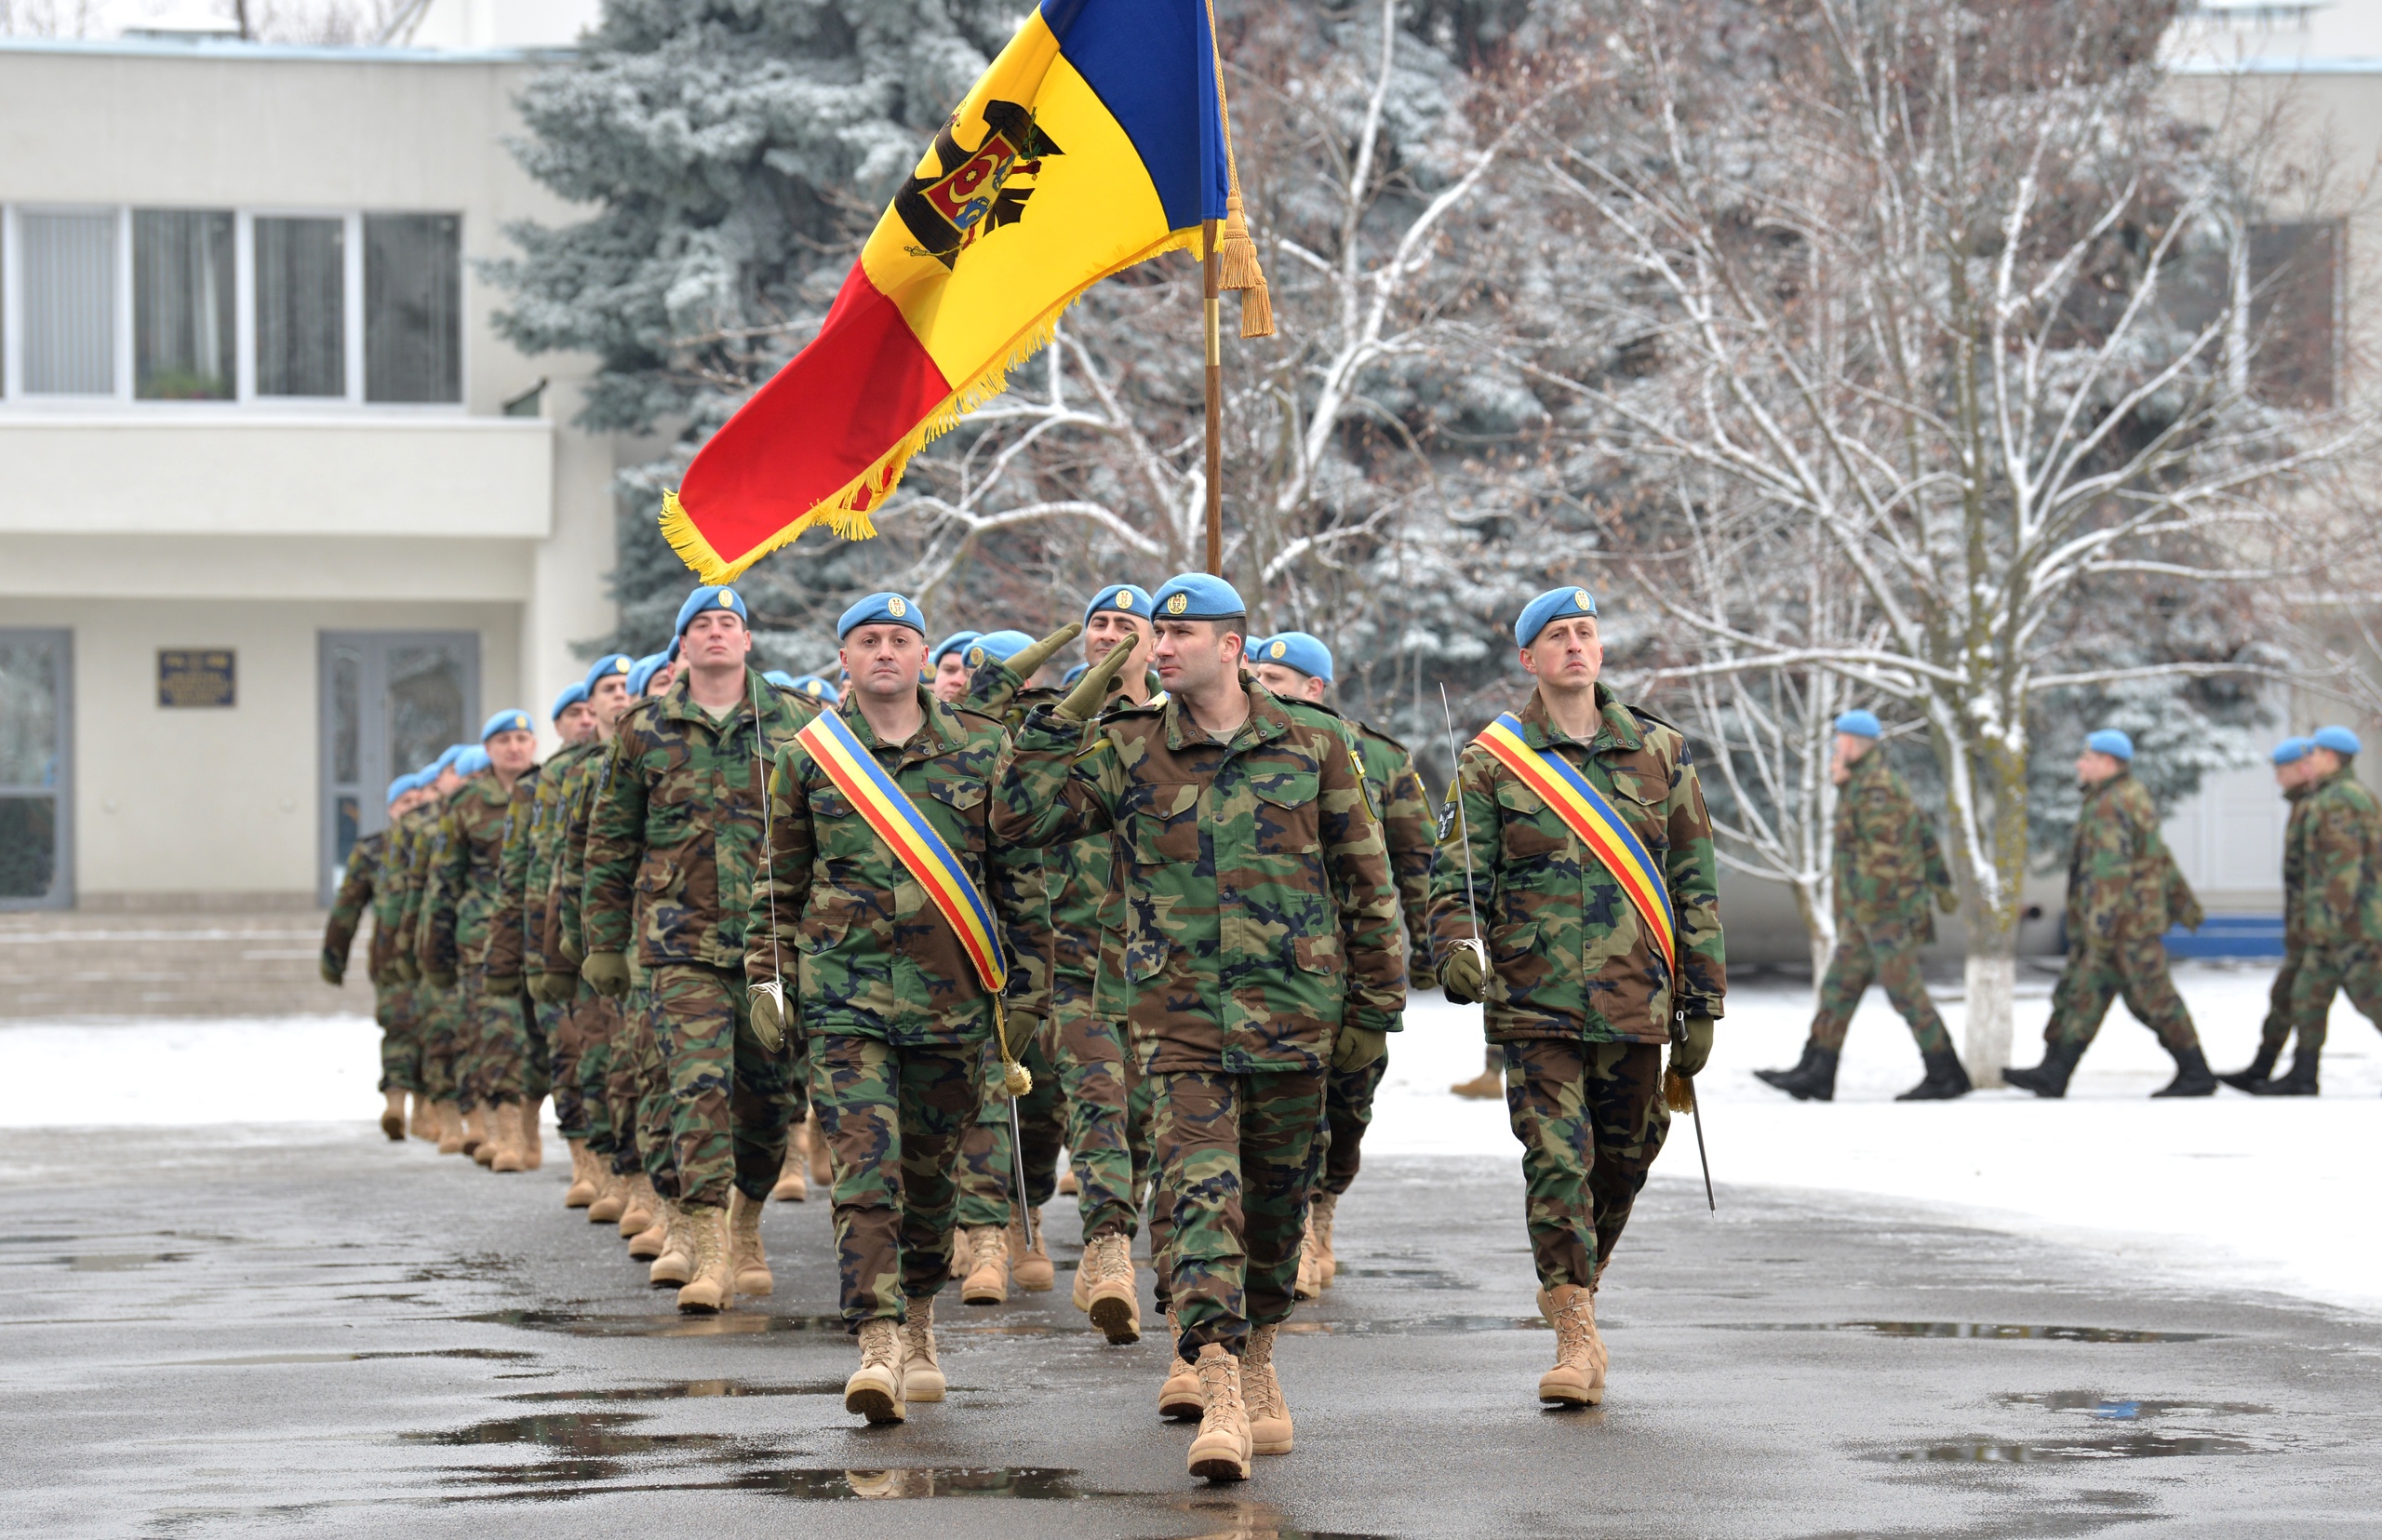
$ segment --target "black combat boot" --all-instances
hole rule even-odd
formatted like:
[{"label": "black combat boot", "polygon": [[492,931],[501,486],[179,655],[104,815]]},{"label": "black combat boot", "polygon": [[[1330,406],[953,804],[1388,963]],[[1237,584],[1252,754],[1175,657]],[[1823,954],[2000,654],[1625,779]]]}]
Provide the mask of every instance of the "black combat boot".
[{"label": "black combat boot", "polygon": [[1786,1070],[1760,1070],[1755,1072],[1760,1078],[1799,1100],[1832,1101],[1840,1053],[1807,1041],[1801,1058],[1795,1067]]},{"label": "black combat boot", "polygon": [[2174,1055],[2177,1065],[2177,1073],[2168,1085],[2152,1093],[2153,1098],[2184,1097],[2202,1097],[2215,1094],[2218,1082],[2210,1070],[2201,1049],[2196,1044]]},{"label": "black combat boot", "polygon": [[1948,1049],[1926,1053],[1924,1059],[1926,1072],[1923,1080],[1894,1099],[1903,1102],[1954,1099],[1969,1093],[1974,1088],[1956,1054]]},{"label": "black combat boot", "polygon": [[2042,1064],[2033,1068],[2005,1067],[2003,1079],[2010,1085],[2031,1091],[2038,1096],[2055,1099],[2064,1097],[2070,1078],[2082,1053],[2084,1044],[2065,1042],[2047,1046]]},{"label": "black combat boot", "polygon": [[2311,1051],[2304,1047],[2295,1051],[2292,1067],[2286,1075],[2246,1087],[2253,1094],[2264,1096],[2314,1096],[2319,1094],[2318,1071],[2321,1050]]},{"label": "black combat boot", "polygon": [[2281,1051],[2282,1043],[2263,1043],[2250,1065],[2242,1070],[2216,1076],[2220,1081],[2245,1092],[2255,1093],[2259,1085],[2270,1078]]}]

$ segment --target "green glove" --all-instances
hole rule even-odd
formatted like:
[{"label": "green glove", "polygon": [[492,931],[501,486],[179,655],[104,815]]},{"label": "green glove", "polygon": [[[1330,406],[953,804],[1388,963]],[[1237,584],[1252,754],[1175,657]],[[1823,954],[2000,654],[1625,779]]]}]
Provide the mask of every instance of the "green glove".
[{"label": "green glove", "polygon": [[1477,941],[1466,940],[1453,944],[1439,966],[1439,978],[1446,999],[1452,1004],[1465,1005],[1481,1002],[1485,997],[1482,950]]},{"label": "green glove", "polygon": [[1042,639],[1022,649],[1006,662],[1006,666],[1022,681],[1027,681],[1056,653],[1081,634],[1083,626],[1077,623],[1070,623]]},{"label": "green glove", "polygon": [[1668,1070],[1685,1078],[1693,1078],[1708,1062],[1714,1040],[1714,1019],[1707,1015],[1691,1015],[1685,1022],[1685,1040],[1672,1043]]},{"label": "green glove", "polygon": [[558,942],[559,953],[573,971],[577,971],[585,960],[585,954],[566,941]]},{"label": "green glove", "polygon": [[437,970],[427,970],[422,976],[433,987],[442,990],[450,990],[455,988],[458,981],[456,973],[450,971]]},{"label": "green glove", "polygon": [[483,991],[487,996],[497,998],[519,997],[523,989],[523,978],[518,974],[505,975],[486,975],[483,980]]},{"label": "green glove", "polygon": [[1959,897],[1956,890],[1948,887],[1935,889],[1935,896],[1938,908],[1944,913],[1947,915],[1957,912],[1959,905]]},{"label": "green glove", "polygon": [[537,974],[530,985],[532,998],[545,1004],[563,1004],[573,998],[579,980],[576,972],[547,971]]},{"label": "green glove", "polygon": [[419,968],[409,957],[400,952],[394,957],[390,964],[390,971],[400,982],[409,984],[419,982]]},{"label": "green glove", "polygon": [[325,983],[334,987],[343,986],[343,968],[328,957],[325,957],[318,962],[318,972]]},{"label": "green glove", "polygon": [[1089,722],[1099,714],[1133,649],[1120,643],[1089,670],[1055,708],[1062,716],[1077,723]]},{"label": "green glove", "polygon": [[785,1016],[777,990],[755,987],[749,991],[749,1022],[755,1037],[771,1054],[782,1051],[785,1038]]},{"label": "green glove", "polygon": [[1426,963],[1410,968],[1410,987],[1416,991],[1427,991],[1439,988],[1440,984],[1438,970]]},{"label": "green glove", "polygon": [[581,975],[600,997],[615,999],[624,997],[630,985],[628,962],[624,954],[616,952],[599,952],[587,955],[580,969]]},{"label": "green glove", "polygon": [[1345,1072],[1361,1069],[1378,1061],[1386,1053],[1387,1032],[1365,1028],[1344,1021],[1337,1031],[1330,1057],[1332,1068]]}]

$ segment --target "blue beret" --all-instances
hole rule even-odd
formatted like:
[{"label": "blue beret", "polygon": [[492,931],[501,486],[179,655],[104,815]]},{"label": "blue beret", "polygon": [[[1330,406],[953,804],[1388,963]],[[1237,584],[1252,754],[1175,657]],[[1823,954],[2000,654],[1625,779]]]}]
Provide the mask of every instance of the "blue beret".
[{"label": "blue beret", "polygon": [[534,731],[533,724],[527,712],[515,708],[507,708],[492,715],[484,724],[479,741],[484,744],[488,739],[501,732],[511,730]]},{"label": "blue beret", "polygon": [[570,706],[586,702],[589,697],[587,687],[583,683],[574,682],[564,689],[557,696],[550,711],[550,720],[558,719]]},{"label": "blue beret", "polygon": [[1253,661],[1279,664],[1330,683],[1334,678],[1332,652],[1319,639],[1307,633],[1292,631],[1280,634],[1260,644]]},{"label": "blue beret", "polygon": [[1078,663],[1067,670],[1063,677],[1062,684],[1063,688],[1073,687],[1090,668],[1088,664]]},{"label": "blue beret", "polygon": [[934,648],[930,659],[930,663],[938,665],[944,656],[956,650],[963,650],[977,639],[983,633],[971,630],[963,630],[953,634]]},{"label": "blue beret", "polygon": [[671,661],[670,655],[665,653],[649,655],[637,661],[632,667],[627,677],[627,690],[632,699],[642,697],[653,676]]},{"label": "blue beret", "polygon": [[1184,621],[1212,620],[1241,617],[1247,613],[1247,607],[1235,588],[1221,578],[1198,571],[1173,577],[1152,596],[1153,618]]},{"label": "blue beret", "polygon": [[2089,749],[2107,755],[2122,762],[2130,762],[2135,753],[2130,736],[2121,730],[2114,729],[2102,729],[2089,733],[2086,743]]},{"label": "blue beret", "polygon": [[1146,620],[1153,616],[1153,601],[1151,596],[1137,585],[1127,583],[1114,583],[1101,589],[1088,602],[1083,620],[1087,625],[1093,613],[1104,609],[1130,612]]},{"label": "blue beret", "polygon": [[1836,717],[1833,726],[1835,732],[1872,740],[1880,739],[1882,735],[1881,722],[1874,713],[1865,709],[1853,709],[1842,713]]},{"label": "blue beret", "polygon": [[615,652],[607,654],[596,661],[582,682],[582,687],[591,699],[594,690],[602,679],[615,676],[625,676],[633,668],[636,661],[626,654]]},{"label": "blue beret", "polygon": [[988,657],[1006,663],[1036,640],[1024,632],[1014,630],[1001,630],[979,635],[970,646],[965,656],[966,663],[971,669],[981,664]]},{"label": "blue beret", "polygon": [[813,699],[822,700],[831,704],[840,704],[840,693],[835,686],[819,676],[805,676],[793,680],[793,689],[797,692]]},{"label": "blue beret", "polygon": [[2270,753],[2270,762],[2278,767],[2297,762],[2305,757],[2314,745],[2311,739],[2299,736],[2290,736],[2280,742]]},{"label": "blue beret", "polygon": [[683,646],[683,635],[676,636],[662,655],[665,663],[675,663],[680,657]]},{"label": "blue beret", "polygon": [[869,595],[850,607],[839,619],[837,632],[839,641],[853,630],[864,624],[890,623],[903,625],[917,631],[922,637],[927,634],[923,611],[915,601],[902,595],[889,591]]},{"label": "blue beret", "polygon": [[474,748],[471,744],[459,743],[450,745],[435,759],[417,773],[425,786],[435,781],[438,776],[451,769],[457,759]]},{"label": "blue beret", "polygon": [[491,758],[484,749],[475,746],[469,748],[454,761],[452,768],[459,776],[468,778],[490,767]]},{"label": "blue beret", "polygon": [[749,625],[749,618],[744,601],[733,588],[723,585],[703,585],[696,588],[682,604],[676,620],[675,632],[681,636],[697,613],[712,609],[726,609],[735,614],[743,623]]},{"label": "blue beret", "polygon": [[384,805],[392,805],[404,795],[419,788],[422,783],[418,774],[409,773],[395,778],[390,783]]},{"label": "blue beret", "polygon": [[1253,636],[1244,637],[1244,662],[1252,664],[1258,662],[1265,638]]},{"label": "blue beret", "polygon": [[1593,596],[1583,587],[1566,587],[1546,592],[1534,598],[1524,608],[1515,624],[1514,633],[1518,646],[1527,648],[1533,642],[1547,624],[1557,619],[1576,615],[1594,617],[1598,612]]},{"label": "blue beret", "polygon": [[2313,746],[2327,749],[2345,757],[2353,757],[2360,752],[2362,745],[2358,735],[2345,726],[2330,725],[2319,729],[2311,740]]},{"label": "blue beret", "polygon": [[795,676],[783,670],[770,670],[761,674],[764,681],[775,687],[791,690],[796,687],[796,681]]}]

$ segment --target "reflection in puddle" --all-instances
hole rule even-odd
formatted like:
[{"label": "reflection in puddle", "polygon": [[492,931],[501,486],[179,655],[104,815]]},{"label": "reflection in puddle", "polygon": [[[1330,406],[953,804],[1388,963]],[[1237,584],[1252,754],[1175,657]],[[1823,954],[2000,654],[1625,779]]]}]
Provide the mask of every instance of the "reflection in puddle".
[{"label": "reflection in puddle", "polygon": [[537,1403],[583,1401],[631,1402],[696,1399],[828,1395],[841,1396],[846,1383],[836,1380],[799,1385],[765,1385],[733,1379],[716,1379],[674,1382],[642,1386],[604,1389],[561,1390],[515,1394],[502,1399],[512,1402]]},{"label": "reflection in puddle", "polygon": [[1386,1540],[1386,1536],[1359,1533],[1314,1531],[1295,1526],[1273,1505],[1207,1498],[1186,1498],[1168,1506],[1197,1516],[1206,1526],[1182,1540]]},{"label": "reflection in puddle", "polygon": [[[84,1273],[136,1270],[154,1265],[181,1263],[189,1260],[193,1253],[186,1252],[96,1252],[14,1258],[0,1262],[0,1266],[53,1266]],[[54,1240],[67,1238],[44,1238]]]},{"label": "reflection in puddle", "polygon": [[534,1360],[538,1355],[529,1351],[477,1348],[455,1348],[433,1350],[298,1353],[269,1354],[186,1360],[167,1360],[146,1367],[220,1367],[288,1365],[409,1359],[449,1359],[502,1361]]},{"label": "reflection in puddle", "polygon": [[2214,1333],[2164,1332],[2099,1327],[2049,1326],[1963,1322],[1858,1320],[1813,1323],[1739,1323],[1722,1329],[1768,1332],[1856,1332],[1898,1338],[1967,1338],[2133,1344],[2200,1342],[2213,1339]]},{"label": "reflection in puddle", "polygon": [[[837,1315],[787,1316],[731,1310],[709,1317],[671,1314],[623,1316],[532,1310],[501,1310],[444,1319],[584,1336],[668,1338],[814,1332],[842,1336],[850,1333],[849,1324]],[[938,1336],[1049,1337],[1062,1329],[1048,1322],[1019,1320],[973,1321],[960,1319],[936,1321]]]},{"label": "reflection in puddle", "polygon": [[2097,1421],[2134,1421],[2182,1413],[2237,1415],[2272,1414],[2273,1408],[2252,1403],[2110,1397],[2088,1390],[2045,1393],[2009,1393],[1997,1398],[2006,1404],[2038,1406],[2051,1411],[2083,1412]]},{"label": "reflection in puddle", "polygon": [[[1425,1318],[1389,1319],[1297,1319],[1282,1323],[1278,1330],[1283,1336],[1310,1334],[1332,1336],[1376,1335],[1395,1336],[1454,1334],[1467,1332],[1548,1330],[1547,1323],[1538,1316],[1515,1317],[1477,1315],[1448,1315]],[[1617,1324],[1610,1320],[1599,1323],[1606,1330]]]},{"label": "reflection in puddle", "polygon": [[730,1489],[815,1500],[873,1500],[942,1497],[985,1496],[1049,1500],[1075,1500],[1099,1494],[1081,1490],[1074,1483],[1077,1471],[1059,1468],[955,1466],[859,1470],[790,1468],[740,1473],[723,1485]]},{"label": "reflection in puddle", "polygon": [[2027,1441],[1959,1440],[1885,1453],[1877,1457],[1894,1462],[1937,1462],[2002,1464],[2264,1453],[2266,1447],[2238,1439],[2201,1436],[2172,1436],[2144,1433],[2071,1441]]}]

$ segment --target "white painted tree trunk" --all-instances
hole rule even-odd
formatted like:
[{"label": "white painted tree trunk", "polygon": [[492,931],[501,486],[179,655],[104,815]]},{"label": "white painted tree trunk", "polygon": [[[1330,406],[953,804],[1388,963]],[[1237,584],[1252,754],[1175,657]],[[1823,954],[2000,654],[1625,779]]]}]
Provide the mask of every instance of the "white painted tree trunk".
[{"label": "white painted tree trunk", "polygon": [[1821,991],[1834,947],[1834,937],[1815,928],[1809,935],[1813,970],[1812,991],[1813,1009],[1816,1013]]},{"label": "white painted tree trunk", "polygon": [[2001,1087],[2002,1068],[2011,1063],[2014,1029],[2015,959],[2014,955],[1981,954],[1972,951],[1965,959],[1966,1001],[1962,1061],[1973,1084],[1981,1088]]}]

